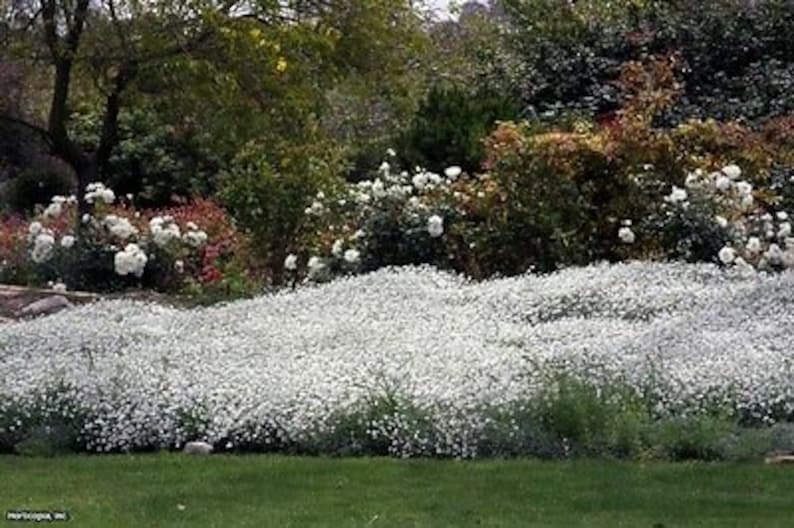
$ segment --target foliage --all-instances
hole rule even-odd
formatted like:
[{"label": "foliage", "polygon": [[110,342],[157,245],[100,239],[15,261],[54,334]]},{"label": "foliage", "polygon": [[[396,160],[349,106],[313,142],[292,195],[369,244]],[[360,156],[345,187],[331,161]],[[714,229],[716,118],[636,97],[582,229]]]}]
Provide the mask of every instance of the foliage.
[{"label": "foliage", "polygon": [[[186,123],[176,126],[161,122],[162,116],[142,103],[122,112],[119,119],[118,144],[101,175],[104,182],[121,195],[134,194],[137,205],[148,207],[164,207],[172,204],[175,199],[184,200],[196,195],[207,196],[214,190],[213,176],[217,171],[218,161],[205,149],[196,126]],[[98,146],[101,127],[101,116],[93,109],[74,115],[71,125],[74,130],[75,140],[90,151]],[[51,194],[69,194],[69,188]]]},{"label": "foliage", "polygon": [[491,130],[497,121],[515,119],[519,113],[513,102],[502,95],[481,92],[470,94],[461,89],[433,87],[416,112],[410,127],[398,143],[400,156],[408,164],[421,166],[433,171],[439,172],[452,165],[458,165],[468,172],[472,173],[479,170],[484,157],[483,140]]},{"label": "foliage", "polygon": [[56,165],[31,168],[23,170],[17,175],[11,179],[5,189],[3,198],[9,210],[18,213],[31,213],[37,205],[43,205],[48,204],[52,196],[69,194],[73,187],[73,178],[63,168]]},{"label": "foliage", "polygon": [[221,179],[219,195],[240,226],[252,237],[257,255],[265,267],[280,277],[283,261],[296,242],[305,218],[304,210],[310,203],[311,197],[338,184],[339,166],[332,149],[321,143],[300,148],[275,152],[261,145],[252,144],[238,155],[231,168]]},{"label": "foliage", "polygon": [[523,102],[539,114],[555,115],[565,106],[589,115],[601,115],[618,109],[618,99],[613,83],[619,77],[621,64],[653,54],[678,53],[682,60],[677,71],[685,94],[659,119],[666,124],[673,125],[691,118],[729,120],[744,118],[755,121],[794,111],[790,91],[793,56],[784,34],[794,18],[792,4],[784,0],[765,0],[750,3],[738,0],[711,0],[697,3],[658,1],[601,2],[593,0],[571,3],[548,0],[505,0],[511,23],[513,44],[522,58],[528,73],[521,91]]}]

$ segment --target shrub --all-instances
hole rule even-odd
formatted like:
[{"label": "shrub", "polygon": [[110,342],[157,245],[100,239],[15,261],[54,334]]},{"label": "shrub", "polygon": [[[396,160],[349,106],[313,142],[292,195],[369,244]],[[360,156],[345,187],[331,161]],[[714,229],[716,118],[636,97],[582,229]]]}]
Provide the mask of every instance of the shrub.
[{"label": "shrub", "polygon": [[[215,177],[220,163],[201,143],[196,127],[187,122],[178,127],[164,124],[153,108],[143,105],[122,111],[119,117],[119,140],[107,165],[103,168],[102,181],[121,195],[133,194],[137,205],[143,207],[162,207],[172,205],[175,199],[185,200],[193,196],[207,196],[215,190]],[[77,141],[90,151],[98,145],[102,114],[90,109],[84,109],[73,117],[72,126]],[[67,191],[54,194],[68,194]]]},{"label": "shrub", "polygon": [[713,117],[724,121],[743,118],[754,122],[794,111],[791,89],[794,55],[785,36],[794,19],[794,6],[786,0],[762,0],[755,2],[736,0],[708,0],[695,4],[677,1],[623,2],[580,1],[573,3],[544,0],[516,1],[505,1],[510,18],[510,40],[525,64],[522,69],[528,73],[520,90],[523,102],[539,114],[554,118],[561,108],[573,109],[578,113],[591,116],[607,115],[619,108],[619,98],[613,82],[619,78],[621,65],[628,61],[639,60],[650,54],[679,53],[678,75],[684,95],[659,116],[659,122],[671,127],[689,119]]},{"label": "shrub", "polygon": [[57,283],[58,287],[96,291],[114,291],[136,286],[175,293],[189,287],[190,291],[217,296],[224,293],[234,295],[255,287],[255,268],[249,264],[248,241],[235,228],[225,211],[211,201],[201,200],[176,208],[157,211],[141,211],[122,201],[117,201],[114,192],[100,184],[90,184],[87,195],[94,204],[94,214],[83,215],[78,224],[76,201],[74,197],[55,196],[50,204],[31,221],[8,219],[0,223],[0,255],[5,263],[0,268],[0,276],[11,281],[37,285]]},{"label": "shrub", "polygon": [[[322,152],[323,144],[310,149],[282,152],[276,156],[261,146],[249,145],[238,156],[230,170],[221,177],[219,196],[239,225],[252,237],[257,255],[264,267],[272,271],[277,280],[281,277],[284,260],[291,248],[300,243],[299,234],[305,218],[304,211],[316,194],[341,183],[336,179],[339,173],[336,160],[318,155]],[[271,162],[272,157],[278,157],[278,165]]]},{"label": "shrub", "polygon": [[519,110],[514,102],[505,96],[491,93],[477,93],[471,94],[464,90],[453,88],[443,88],[436,86],[429,93],[417,111],[410,128],[398,142],[398,151],[402,160],[412,166],[417,165],[439,173],[449,166],[459,165],[468,172],[478,171],[483,160],[484,153],[482,141],[491,130],[497,121],[518,118]]},{"label": "shrub", "polygon": [[37,205],[47,204],[54,195],[70,195],[74,187],[73,178],[62,168],[55,165],[48,167],[29,168],[21,171],[18,175],[10,180],[5,191],[5,199],[10,210],[17,213],[31,213]]}]

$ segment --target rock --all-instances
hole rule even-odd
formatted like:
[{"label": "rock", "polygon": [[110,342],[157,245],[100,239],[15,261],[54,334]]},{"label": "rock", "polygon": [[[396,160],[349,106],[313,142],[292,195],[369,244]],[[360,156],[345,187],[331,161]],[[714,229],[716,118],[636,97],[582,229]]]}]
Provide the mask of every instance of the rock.
[{"label": "rock", "polygon": [[211,454],[213,450],[213,446],[205,442],[197,441],[195,442],[188,442],[184,447],[183,452],[187,454],[200,455],[207,455]]},{"label": "rock", "polygon": [[73,305],[67,298],[61,295],[53,295],[36,301],[26,305],[20,310],[19,315],[23,317],[35,317],[54,314],[64,309],[72,307]]},{"label": "rock", "polygon": [[775,455],[766,457],[765,462],[768,464],[794,464],[794,455]]}]

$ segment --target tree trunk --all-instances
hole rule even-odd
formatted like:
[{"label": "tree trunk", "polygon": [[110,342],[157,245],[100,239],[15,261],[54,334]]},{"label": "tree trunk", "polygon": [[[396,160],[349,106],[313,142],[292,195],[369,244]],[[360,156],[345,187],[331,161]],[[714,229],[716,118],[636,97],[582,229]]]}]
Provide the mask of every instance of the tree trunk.
[{"label": "tree trunk", "polygon": [[89,184],[98,181],[98,168],[96,160],[94,156],[83,156],[79,162],[72,165],[76,173],[77,179],[77,186],[76,195],[78,206],[78,219],[77,217],[78,229],[82,224],[82,217],[86,214],[92,213],[92,205],[85,201],[86,188]]}]

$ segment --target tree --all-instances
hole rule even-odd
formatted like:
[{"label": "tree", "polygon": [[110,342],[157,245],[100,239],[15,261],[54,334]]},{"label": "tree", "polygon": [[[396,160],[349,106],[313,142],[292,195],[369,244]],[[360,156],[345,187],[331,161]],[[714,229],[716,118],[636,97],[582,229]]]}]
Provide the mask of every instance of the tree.
[{"label": "tree", "polygon": [[[290,2],[263,0],[248,2],[237,0],[189,0],[177,2],[166,0],[143,2],[132,0],[12,0],[0,8],[0,35],[8,44],[0,57],[3,63],[35,65],[37,73],[49,77],[49,99],[46,116],[22,115],[0,105],[0,121],[26,130],[44,140],[53,154],[73,168],[77,181],[77,196],[82,212],[90,209],[84,198],[86,184],[100,179],[118,139],[119,113],[132,86],[143,77],[142,72],[153,71],[170,61],[219,49],[223,24],[238,20],[264,27],[283,25],[321,15],[323,11],[331,8],[335,0],[297,0]],[[96,97],[101,108],[101,129],[97,143],[90,151],[78,143],[69,129],[76,84],[91,82],[93,90],[85,91]]]}]

